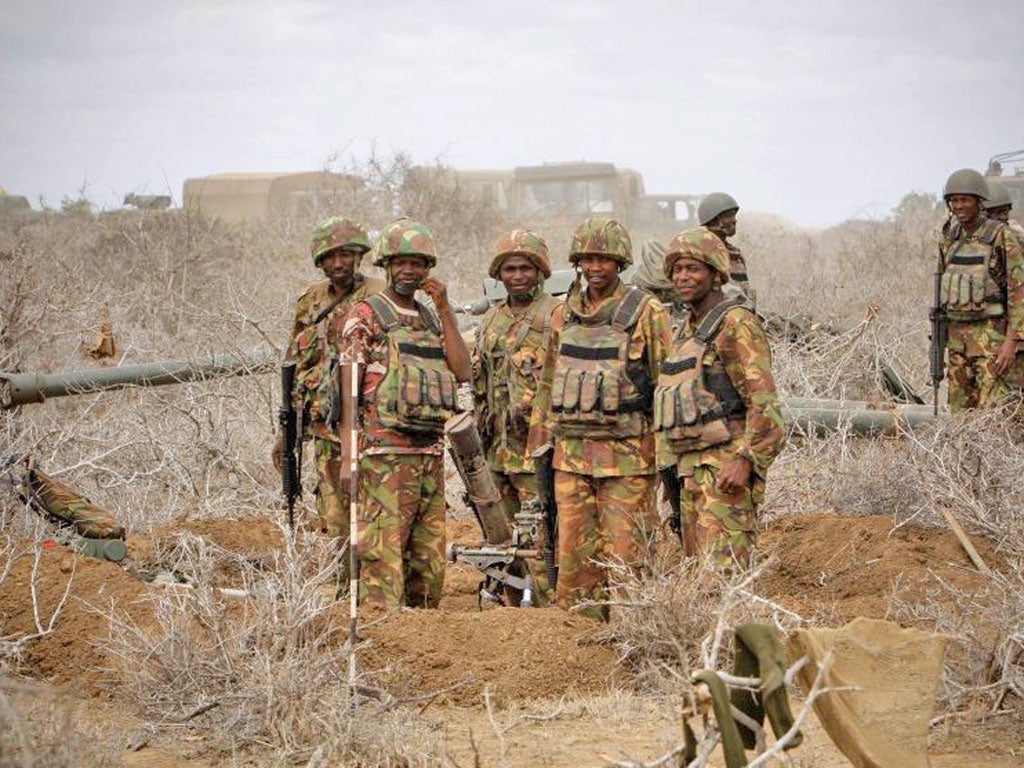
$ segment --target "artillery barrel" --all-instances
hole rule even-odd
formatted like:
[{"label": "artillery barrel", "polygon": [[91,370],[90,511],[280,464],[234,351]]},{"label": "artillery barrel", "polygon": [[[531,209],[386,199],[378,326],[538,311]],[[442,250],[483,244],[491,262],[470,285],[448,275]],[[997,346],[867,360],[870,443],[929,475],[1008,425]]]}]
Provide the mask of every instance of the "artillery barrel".
[{"label": "artillery barrel", "polygon": [[234,376],[266,373],[275,369],[280,363],[279,354],[272,351],[254,351],[247,353],[216,354],[189,360],[174,360],[55,374],[21,373],[0,372],[0,408],[9,409],[23,404],[43,402],[47,397],[59,397],[136,386],[160,386]]},{"label": "artillery barrel", "polygon": [[868,435],[896,432],[898,425],[910,429],[932,422],[935,418],[931,406],[895,404],[885,408],[872,408],[866,401],[827,400],[803,398],[787,398],[782,401],[783,416],[786,422],[805,432],[834,431],[846,426],[855,434]]}]

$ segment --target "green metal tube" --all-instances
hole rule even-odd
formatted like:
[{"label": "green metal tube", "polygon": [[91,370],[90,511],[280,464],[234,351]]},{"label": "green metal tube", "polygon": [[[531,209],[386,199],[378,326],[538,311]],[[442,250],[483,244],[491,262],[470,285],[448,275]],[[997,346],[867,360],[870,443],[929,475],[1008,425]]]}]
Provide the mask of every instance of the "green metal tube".
[{"label": "green metal tube", "polygon": [[0,372],[0,408],[9,409],[23,404],[43,402],[47,397],[57,397],[103,391],[131,386],[162,386],[225,377],[267,373],[276,369],[281,361],[277,352],[261,350],[247,353],[216,354],[189,360],[175,360],[79,371],[60,374],[14,373]]}]

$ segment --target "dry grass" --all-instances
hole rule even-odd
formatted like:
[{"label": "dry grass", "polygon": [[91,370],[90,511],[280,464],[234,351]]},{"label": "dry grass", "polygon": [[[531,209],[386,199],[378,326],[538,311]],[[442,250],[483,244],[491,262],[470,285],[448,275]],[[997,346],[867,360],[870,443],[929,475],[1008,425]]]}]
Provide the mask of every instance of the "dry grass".
[{"label": "dry grass", "polygon": [[[281,350],[295,296],[319,275],[308,261],[308,238],[315,220],[341,211],[379,228],[401,209],[433,226],[442,256],[437,271],[459,301],[477,296],[494,237],[507,222],[467,196],[444,166],[413,174],[409,157],[375,155],[339,168],[365,180],[349,194],[301,217],[230,228],[181,211],[90,214],[80,208],[17,227],[0,228],[0,369],[49,372],[250,349]],[[313,762],[358,755],[367,764],[413,764],[433,753],[432,737],[397,709],[362,726],[349,716],[338,676],[347,652],[332,634],[330,610],[313,595],[330,555],[304,538],[268,569],[237,563],[249,585],[268,591],[244,604],[228,604],[203,581],[221,556],[186,538],[167,556],[193,577],[197,589],[165,592],[154,604],[155,624],[111,612],[111,646],[127,662],[119,683],[155,723],[169,723],[217,701],[189,722],[215,736],[224,750],[245,744]],[[281,515],[277,477],[269,463],[277,399],[274,376],[261,375],[166,388],[80,396],[0,414],[5,452],[34,455],[43,468],[115,513],[133,536],[176,519]],[[762,309],[813,318],[819,327],[809,336],[777,340],[775,368],[784,395],[885,400],[876,363],[883,356],[922,393],[927,387],[927,322],[935,218],[928,213],[879,222],[852,222],[821,232],[804,231],[773,218],[741,215],[740,236]],[[891,513],[899,521],[937,522],[936,506],[950,506],[973,532],[991,538],[1015,565],[1024,554],[1022,454],[1004,413],[955,418],[913,434],[863,440],[846,433],[793,439],[771,472],[765,517],[821,510],[844,514]],[[676,691],[694,665],[713,649],[717,622],[772,617],[773,610],[727,582],[694,578],[696,565],[662,562],[642,581],[623,583],[623,618],[609,629],[638,678],[654,690]],[[994,583],[992,605],[953,602],[960,613],[941,615],[927,606],[911,607],[920,621],[964,635],[996,604],[1002,624],[950,669],[950,705],[967,706],[987,678],[999,685],[978,692],[989,706],[1020,703],[1020,657],[1011,658],[1024,615],[1019,585]],[[35,522],[12,494],[0,491],[0,561],[0,575],[20,542],[34,540]],[[96,363],[78,350],[92,336],[104,310],[109,312],[118,349],[112,363]],[[523,220],[548,236],[554,265],[565,266],[566,229]],[[1000,658],[995,679],[981,674],[983,654]],[[795,618],[774,612],[783,625]]]}]

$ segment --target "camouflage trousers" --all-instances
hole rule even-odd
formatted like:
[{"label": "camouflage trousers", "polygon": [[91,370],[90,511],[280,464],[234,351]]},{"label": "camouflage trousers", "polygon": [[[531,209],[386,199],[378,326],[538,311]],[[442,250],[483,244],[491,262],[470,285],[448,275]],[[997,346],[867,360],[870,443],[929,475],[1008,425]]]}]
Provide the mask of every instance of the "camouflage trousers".
[{"label": "camouflage trousers", "polygon": [[949,323],[948,355],[949,403],[951,412],[959,412],[967,409],[995,407],[1010,394],[1010,388],[1004,379],[995,374],[995,364],[999,349],[1005,337],[1001,329],[1002,323],[1001,318],[965,323]]},{"label": "camouflage trousers", "polygon": [[[515,515],[521,511],[522,504],[528,500],[536,498],[538,493],[536,477],[533,473],[501,473],[494,471],[493,475],[498,489],[502,497],[507,517],[510,522],[514,521]],[[543,560],[533,559],[526,562],[534,582],[535,601],[539,605],[550,605],[554,597],[548,583],[546,571]],[[543,547],[543,539],[534,543],[538,549]],[[526,576],[521,573],[516,575]]]},{"label": "camouflage trousers", "polygon": [[441,598],[444,578],[446,537],[443,456],[424,454],[364,455],[360,462],[358,551],[360,564],[359,591],[361,602],[390,609],[403,606],[437,608]]},{"label": "camouflage trousers", "polygon": [[681,478],[680,500],[684,550],[687,555],[708,556],[717,566],[728,567],[738,563],[744,566],[749,564],[756,538],[756,511],[764,496],[765,480],[752,472],[745,487],[733,493],[724,493],[717,488],[718,467],[698,464],[693,474]]},{"label": "camouflage trousers", "polygon": [[[652,549],[657,520],[654,509],[655,475],[646,475],[596,478],[588,475],[555,470],[555,492],[558,509],[558,557],[559,571],[555,602],[564,609],[583,601],[599,601],[607,599],[607,568],[602,564],[619,563],[636,569]],[[607,605],[583,608],[582,613],[603,620],[609,618]]]}]

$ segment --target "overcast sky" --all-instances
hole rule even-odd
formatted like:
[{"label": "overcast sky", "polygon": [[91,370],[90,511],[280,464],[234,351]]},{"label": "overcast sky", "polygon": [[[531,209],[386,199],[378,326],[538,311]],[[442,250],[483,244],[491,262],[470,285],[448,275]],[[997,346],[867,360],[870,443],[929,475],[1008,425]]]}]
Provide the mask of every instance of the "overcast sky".
[{"label": "overcast sky", "polygon": [[1019,0],[899,2],[720,1],[466,2],[213,2],[0,0],[0,187],[55,205],[87,183],[87,197],[110,208],[130,191],[180,194],[184,178],[219,172],[317,169],[334,153],[364,157],[374,142],[381,151],[403,150],[425,163],[437,157],[456,168],[502,168],[560,160],[607,161],[642,172],[648,192],[731,191],[744,209],[777,212],[801,224],[824,225],[852,217],[883,216],[910,190],[938,192],[948,172],[966,164],[982,170],[991,154],[1024,147],[1024,3]]}]

